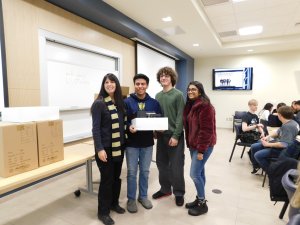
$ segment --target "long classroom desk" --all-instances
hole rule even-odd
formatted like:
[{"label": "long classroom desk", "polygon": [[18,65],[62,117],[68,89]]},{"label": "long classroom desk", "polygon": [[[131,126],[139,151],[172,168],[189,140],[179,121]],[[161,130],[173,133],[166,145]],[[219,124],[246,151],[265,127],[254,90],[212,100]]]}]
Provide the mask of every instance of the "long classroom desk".
[{"label": "long classroom desk", "polygon": [[64,160],[44,166],[38,168],[30,171],[13,176],[6,178],[0,177],[0,198],[31,185],[43,180],[59,174],[70,170],[82,165],[86,164],[86,189],[78,189],[85,191],[89,193],[93,193],[92,168],[92,160],[95,154],[93,145],[86,142],[85,144],[84,142],[79,144],[69,145],[64,148]]}]

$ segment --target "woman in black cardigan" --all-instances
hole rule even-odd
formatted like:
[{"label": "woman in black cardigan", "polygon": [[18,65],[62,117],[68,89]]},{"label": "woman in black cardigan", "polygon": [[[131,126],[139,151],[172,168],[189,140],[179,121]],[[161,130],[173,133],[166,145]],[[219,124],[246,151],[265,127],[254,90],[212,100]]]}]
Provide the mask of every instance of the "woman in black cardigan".
[{"label": "woman in black cardigan", "polygon": [[124,155],[124,147],[126,136],[126,114],[120,84],[117,78],[114,74],[108,73],[110,74],[105,75],[103,79],[100,92],[97,98],[92,105],[91,110],[93,125],[92,131],[93,135],[95,150],[95,157],[101,176],[101,178],[98,195],[98,218],[106,225],[111,225],[115,223],[109,215],[111,209],[112,210],[122,215],[125,211],[119,204],[119,198],[121,187],[121,181],[120,177]]}]

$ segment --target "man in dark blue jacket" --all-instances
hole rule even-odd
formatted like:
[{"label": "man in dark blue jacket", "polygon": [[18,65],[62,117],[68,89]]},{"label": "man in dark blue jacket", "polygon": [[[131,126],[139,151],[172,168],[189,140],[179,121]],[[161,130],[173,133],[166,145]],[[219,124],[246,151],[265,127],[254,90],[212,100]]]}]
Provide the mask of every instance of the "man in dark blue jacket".
[{"label": "man in dark blue jacket", "polygon": [[146,93],[149,83],[149,78],[143,74],[137,74],[133,79],[134,83],[135,93],[133,93],[125,100],[126,108],[127,106],[128,126],[129,132],[126,147],[127,177],[127,195],[128,199],[127,206],[127,210],[132,213],[137,212],[136,196],[137,188],[137,172],[139,166],[139,189],[138,200],[144,208],[149,209],[153,207],[151,202],[148,198],[147,192],[148,190],[148,184],[149,170],[152,158],[152,154],[154,142],[153,137],[153,131],[137,131],[135,127],[131,123],[132,120],[140,115],[146,115],[146,113],[150,113],[161,114],[161,110],[158,101],[152,98]]}]

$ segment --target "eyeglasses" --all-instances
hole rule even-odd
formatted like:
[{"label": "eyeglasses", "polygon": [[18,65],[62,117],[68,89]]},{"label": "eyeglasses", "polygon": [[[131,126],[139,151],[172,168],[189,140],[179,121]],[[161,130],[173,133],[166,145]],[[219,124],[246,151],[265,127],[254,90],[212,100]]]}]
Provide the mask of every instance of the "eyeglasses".
[{"label": "eyeglasses", "polygon": [[199,90],[196,88],[189,88],[188,87],[187,92],[195,92]]}]

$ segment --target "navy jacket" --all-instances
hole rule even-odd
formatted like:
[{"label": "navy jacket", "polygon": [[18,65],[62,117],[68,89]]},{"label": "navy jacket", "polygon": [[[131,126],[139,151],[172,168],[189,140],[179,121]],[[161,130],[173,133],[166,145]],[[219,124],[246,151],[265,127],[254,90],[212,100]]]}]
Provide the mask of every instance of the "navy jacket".
[{"label": "navy jacket", "polygon": [[[137,117],[137,113],[141,110],[139,107],[139,103],[143,103],[142,105],[144,106],[143,110],[147,112],[153,112],[157,114],[161,114],[161,109],[159,104],[158,101],[152,98],[146,93],[146,95],[144,99],[139,99],[134,92],[129,97],[125,99],[125,102],[127,114],[127,122],[128,120],[127,128],[128,130],[132,120],[133,119]],[[129,131],[126,133],[128,134],[128,138],[126,144],[126,146],[131,147],[140,148],[152,146],[154,145],[153,135],[153,131],[137,131],[136,133],[132,133]]]}]

